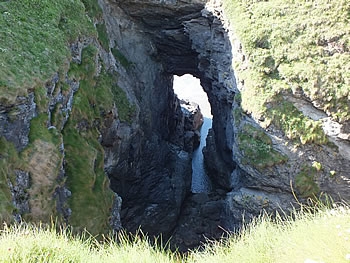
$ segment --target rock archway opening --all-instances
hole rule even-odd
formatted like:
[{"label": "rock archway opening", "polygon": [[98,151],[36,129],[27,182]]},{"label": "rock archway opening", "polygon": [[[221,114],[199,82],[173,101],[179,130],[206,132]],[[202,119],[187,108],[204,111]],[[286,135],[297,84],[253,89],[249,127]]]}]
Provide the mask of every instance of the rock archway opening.
[{"label": "rock archway opening", "polygon": [[181,76],[174,76],[174,91],[178,98],[180,99],[183,111],[189,111],[188,107],[197,107],[196,104],[199,106],[202,117],[201,126],[195,132],[200,133],[199,145],[194,149],[192,157],[192,169],[191,192],[194,193],[209,193],[212,188],[211,182],[205,168],[204,162],[203,149],[206,145],[206,138],[212,126],[212,120],[211,107],[207,95],[200,84],[200,80],[189,74]]},{"label": "rock archway opening", "polygon": [[[219,239],[223,232],[217,228],[229,225],[226,221],[226,193],[233,188],[232,174],[236,166],[232,156],[232,149],[234,134],[232,107],[236,84],[232,67],[231,46],[227,31],[222,22],[221,11],[207,8],[207,0],[162,1],[132,1],[110,0],[111,8],[107,7],[113,18],[110,22],[116,45],[134,65],[124,70],[129,78],[117,78],[124,86],[132,88],[130,94],[134,95],[140,109],[136,122],[131,125],[116,123],[110,133],[116,138],[111,145],[111,153],[106,165],[112,188],[123,199],[120,216],[123,227],[130,232],[135,232],[140,228],[151,236],[161,235],[166,238],[172,236],[172,242],[182,251],[193,248],[206,241],[207,237]],[[190,162],[196,157],[192,128],[188,129],[184,115],[174,91],[182,98],[176,87],[179,80],[185,83],[184,90],[195,94],[195,100],[188,96],[183,97],[200,104],[204,118],[209,124],[202,126],[201,147],[196,150],[199,156],[195,164]],[[213,184],[211,190],[202,178],[197,181],[191,171],[203,175],[200,170],[204,170],[204,161],[208,176]],[[206,99],[207,106],[201,105],[200,98]],[[199,79],[190,80],[192,75]],[[202,93],[198,96],[196,88]],[[192,85],[193,80],[198,84]]]}]

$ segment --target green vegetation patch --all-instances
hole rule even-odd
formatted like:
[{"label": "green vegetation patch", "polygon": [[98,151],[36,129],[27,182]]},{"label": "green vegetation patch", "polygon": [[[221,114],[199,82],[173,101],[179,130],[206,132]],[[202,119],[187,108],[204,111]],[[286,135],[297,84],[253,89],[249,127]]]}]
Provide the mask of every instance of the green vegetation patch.
[{"label": "green vegetation patch", "polygon": [[90,36],[95,35],[95,29],[85,14],[84,5],[78,0],[64,0],[60,1],[42,0],[24,0],[20,1],[10,1],[0,2],[0,32],[1,36],[0,41],[0,101],[5,102],[13,102],[17,95],[26,95],[28,89],[43,85],[59,68],[65,67],[70,56],[68,44],[76,40],[80,36]]},{"label": "green vegetation patch", "polygon": [[96,24],[96,29],[98,33],[98,37],[99,41],[104,49],[107,51],[109,51],[109,40],[106,27],[104,23],[100,23]]},{"label": "green vegetation patch", "polygon": [[[316,101],[320,108],[340,122],[344,122],[350,119],[350,25],[349,20],[350,6],[347,0],[334,1],[322,0],[311,1],[295,0],[272,0],[268,1],[244,0],[224,0],[224,7],[241,42],[248,61],[248,68],[242,69],[236,65],[239,76],[244,82],[244,89],[242,93],[242,106],[245,111],[258,117],[262,115],[277,123],[279,117],[285,115],[286,123],[278,123],[287,135],[299,133],[303,135],[302,142],[324,142],[317,123],[307,119],[298,117],[297,124],[291,130],[288,126],[288,121],[295,122],[296,109],[291,109],[291,117],[283,107],[279,107],[275,101],[280,99],[279,94],[297,92],[303,94],[307,100]],[[293,107],[289,105],[289,110]]]},{"label": "green vegetation patch", "polygon": [[82,50],[82,60],[81,64],[72,64],[68,74],[69,78],[74,78],[80,82],[80,87],[74,97],[73,108],[70,118],[63,131],[64,135],[64,141],[66,152],[67,187],[72,191],[72,195],[69,201],[69,205],[72,210],[72,214],[70,218],[70,224],[78,231],[82,231],[84,226],[90,233],[95,234],[105,233],[109,228],[109,224],[108,220],[113,200],[113,194],[109,187],[109,181],[104,172],[104,151],[98,140],[100,134],[98,130],[103,123],[104,115],[112,109],[115,103],[119,111],[123,113],[122,109],[130,107],[129,103],[124,93],[118,94],[120,88],[116,86],[116,76],[102,69],[100,75],[96,75],[97,63],[97,50],[94,46],[90,45]]},{"label": "green vegetation patch", "polygon": [[72,214],[69,221],[76,231],[80,232],[85,228],[93,235],[103,234],[110,229],[108,220],[113,200],[113,194],[109,187],[109,181],[104,172],[104,152],[102,147],[97,140],[98,136],[96,129],[90,129],[82,134],[78,132],[76,128],[77,120],[75,119],[68,122],[64,132],[64,139],[66,150],[66,165],[67,179],[66,183],[72,194],[69,200],[69,206],[72,210]]},{"label": "green vegetation patch", "polygon": [[80,86],[85,88],[78,91],[75,97],[74,102],[75,110],[81,112],[79,113],[87,119],[101,118],[100,113],[107,109],[110,110],[113,106],[115,104],[118,110],[118,116],[121,121],[129,122],[130,123],[135,112],[135,106],[130,103],[123,89],[120,88],[116,83],[117,81],[115,73],[109,73],[103,68],[99,76],[96,76],[96,62],[97,50],[94,46],[90,45],[83,49],[82,56],[82,64],[72,64],[68,73],[69,77],[80,81]]},{"label": "green vegetation patch", "polygon": [[12,199],[10,190],[8,185],[8,181],[12,182],[12,184],[15,184],[15,179],[14,170],[23,167],[23,164],[18,153],[13,144],[7,141],[4,137],[0,137],[0,150],[1,148],[0,157],[0,218],[1,222],[12,222],[12,214],[14,210],[12,203]]},{"label": "green vegetation patch", "polygon": [[37,87],[34,91],[35,98],[35,102],[37,107],[37,111],[41,113],[43,113],[47,111],[49,101],[47,95],[47,90],[45,87],[41,86],[39,87]]},{"label": "green vegetation patch", "polygon": [[73,109],[69,120],[64,129],[64,140],[66,152],[67,170],[68,177],[67,182],[68,187],[72,192],[72,196],[69,201],[69,205],[72,210],[72,215],[69,222],[79,231],[81,226],[87,227],[89,232],[96,234],[105,233],[109,226],[108,220],[113,199],[112,191],[109,188],[109,182],[104,172],[104,151],[98,140],[99,136],[99,129],[103,122],[104,115],[108,112],[116,105],[118,109],[119,117],[121,121],[131,121],[134,111],[134,107],[130,105],[125,93],[121,88],[116,85],[116,76],[102,68],[101,73],[97,76],[96,72],[97,64],[97,50],[94,46],[90,45],[82,50],[82,60],[81,64],[72,64],[68,74],[69,78],[73,78],[80,82],[80,87],[74,97]]},{"label": "green vegetation patch", "polygon": [[131,123],[136,111],[135,105],[130,104],[125,92],[120,87],[116,86],[113,90],[113,94],[115,99],[118,111],[118,115],[120,120],[126,122],[130,124]]},{"label": "green vegetation patch", "polygon": [[319,171],[317,167],[304,165],[299,173],[296,175],[295,180],[295,184],[296,188],[302,197],[307,198],[307,197],[314,198],[318,196],[320,190],[315,180]]},{"label": "green vegetation patch", "polygon": [[323,144],[327,143],[328,141],[327,137],[324,132],[322,128],[322,123],[319,121],[314,121],[310,119],[303,115],[300,111],[295,108],[291,102],[286,101],[279,99],[278,101],[276,98],[276,104],[269,112],[270,117],[277,126],[284,131],[286,136],[290,139],[302,144],[310,143]]},{"label": "green vegetation patch", "polygon": [[242,153],[244,157],[243,162],[252,164],[256,169],[261,169],[273,166],[287,161],[289,159],[280,153],[273,149],[272,142],[271,138],[264,133],[263,130],[255,128],[254,126],[245,123],[241,131],[238,135],[238,142],[239,148]]},{"label": "green vegetation patch", "polygon": [[116,47],[115,47],[111,49],[112,53],[114,56],[126,70],[127,69],[133,64],[131,62],[127,60],[127,59],[121,51]]},{"label": "green vegetation patch", "polygon": [[284,262],[296,263],[305,262],[346,262],[350,256],[348,241],[350,234],[348,230],[350,223],[350,212],[349,207],[336,207],[331,210],[327,209],[322,210],[312,209],[313,213],[306,213],[304,208],[301,213],[294,211],[293,215],[283,220],[278,216],[274,219],[266,215],[257,218],[250,224],[246,226],[238,233],[216,242],[212,241],[199,250],[193,250],[183,255],[176,252],[171,252],[159,246],[151,246],[146,236],[130,238],[119,236],[119,243],[113,242],[114,238],[108,235],[104,242],[99,242],[88,234],[80,236],[74,236],[68,228],[57,232],[55,227],[33,226],[25,225],[6,227],[0,234],[0,262],[7,262],[127,262],[160,262],[168,263],[172,262],[197,263],[245,262],[249,263]]},{"label": "green vegetation patch", "polygon": [[30,143],[32,143],[36,140],[41,140],[52,143],[56,146],[57,146],[61,143],[60,139],[60,135],[56,129],[51,129],[49,130],[47,126],[48,118],[47,114],[43,113],[42,113],[37,116],[31,120],[29,139]]},{"label": "green vegetation patch", "polygon": [[77,80],[84,79],[92,79],[96,74],[96,64],[97,48],[92,45],[88,45],[87,47],[83,49],[82,54],[81,60],[81,64],[71,63],[68,73],[68,78],[73,78]]},{"label": "green vegetation patch", "polygon": [[98,5],[98,1],[96,0],[81,0],[83,3],[85,7],[87,13],[89,17],[93,19],[94,18],[98,20],[101,19],[103,14],[102,11],[101,7]]}]

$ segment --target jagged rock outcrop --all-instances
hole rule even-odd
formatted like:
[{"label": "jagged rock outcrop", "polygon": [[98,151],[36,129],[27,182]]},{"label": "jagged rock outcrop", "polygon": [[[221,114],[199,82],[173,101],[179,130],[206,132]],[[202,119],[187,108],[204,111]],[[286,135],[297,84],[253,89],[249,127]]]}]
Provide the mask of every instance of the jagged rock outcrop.
[{"label": "jagged rock outcrop", "polygon": [[[141,35],[144,40],[144,52],[155,64],[160,65],[159,74],[164,80],[162,89],[155,83],[155,90],[169,97],[168,103],[174,100],[169,95],[169,88],[166,84],[165,76],[189,73],[199,78],[211,104],[213,115],[213,127],[208,137],[205,151],[206,167],[216,187],[229,193],[221,195],[222,209],[227,210],[233,219],[226,226],[233,226],[242,221],[242,214],[246,213],[248,218],[258,214],[264,209],[271,211],[281,208],[287,210],[295,201],[292,193],[293,189],[301,199],[307,195],[307,187],[313,187],[320,192],[324,192],[348,198],[348,161],[346,143],[344,143],[338,155],[336,149],[325,145],[301,145],[296,148],[275,126],[263,127],[263,120],[254,119],[242,111],[239,100],[234,98],[244,87],[244,83],[237,81],[233,69],[234,61],[238,61],[243,67],[246,60],[239,42],[225,19],[220,1],[129,1],[110,0],[106,6],[119,12],[119,18],[124,15],[128,20],[128,28],[120,20],[118,46],[126,52],[137,68],[140,55],[135,49],[140,40],[134,41],[133,51],[127,49],[131,42],[122,43],[126,41],[126,31],[132,40],[137,35]],[[161,138],[181,146],[177,137],[169,133]],[[170,120],[174,108],[168,111],[167,127],[174,127]],[[180,216],[179,221],[183,222],[194,214],[185,212],[185,217]],[[191,207],[190,197],[185,203],[185,207]],[[179,237],[178,229],[174,228],[178,240],[186,240]],[[333,171],[338,175],[338,179],[332,178]],[[150,67],[147,72],[155,73]],[[117,13],[109,12],[108,17]],[[180,244],[191,243],[187,240]],[[337,167],[344,167],[341,172]],[[123,219],[130,218],[131,213]],[[141,111],[141,119],[145,116]],[[305,162],[300,162],[301,157]],[[322,168],[317,164],[322,163]],[[123,31],[125,37],[121,37]]]},{"label": "jagged rock outcrop", "polygon": [[[207,93],[213,110],[213,129],[215,133],[212,143],[216,145],[214,154],[216,158],[226,165],[224,169],[213,162],[213,178],[217,179],[216,173],[221,172],[227,183],[234,167],[231,148],[233,136],[232,129],[228,124],[232,123],[231,109],[234,91],[222,85],[224,81],[234,85],[234,78],[228,74],[221,73],[230,71],[230,59],[226,50],[222,48],[223,44],[229,46],[229,40],[219,19],[204,7],[205,1],[183,1],[179,2],[167,1],[162,2],[144,1],[100,1],[103,8],[111,44],[117,46],[134,65],[126,71],[137,84],[125,85],[129,78],[120,80],[120,86],[134,87],[128,91],[140,107],[139,125],[137,129],[125,129],[116,127],[113,139],[107,139],[112,143],[107,150],[108,156],[106,166],[111,182],[111,186],[123,199],[121,217],[123,226],[128,230],[135,231],[139,226],[151,235],[162,233],[165,237],[170,236],[177,224],[185,198],[189,194],[191,178],[190,158],[187,140],[183,126],[181,110],[172,90],[172,74],[180,75],[189,73],[199,78],[204,89]],[[218,231],[215,236],[221,235],[222,231]],[[217,225],[213,224],[216,230]]]},{"label": "jagged rock outcrop", "polygon": [[23,150],[28,144],[29,140],[30,122],[32,118],[36,116],[36,105],[34,101],[34,93],[30,92],[27,97],[21,96],[17,96],[16,103],[12,105],[0,104],[0,135],[5,137],[9,141],[13,143],[18,151]]},{"label": "jagged rock outcrop", "polygon": [[190,152],[191,152],[198,147],[200,143],[200,139],[201,135],[199,131],[201,127],[203,124],[203,116],[200,110],[199,105],[193,102],[190,102],[186,100],[180,100],[180,103],[182,111],[184,118],[184,147],[185,151]]},{"label": "jagged rock outcrop", "polygon": [[16,208],[16,212],[14,214],[14,218],[16,222],[21,222],[22,220],[21,215],[30,211],[29,204],[29,195],[27,191],[30,186],[29,179],[30,181],[29,173],[25,171],[17,170],[14,171],[16,180],[14,185],[11,181],[7,182],[9,186],[11,192],[12,198],[12,202],[15,208]]}]

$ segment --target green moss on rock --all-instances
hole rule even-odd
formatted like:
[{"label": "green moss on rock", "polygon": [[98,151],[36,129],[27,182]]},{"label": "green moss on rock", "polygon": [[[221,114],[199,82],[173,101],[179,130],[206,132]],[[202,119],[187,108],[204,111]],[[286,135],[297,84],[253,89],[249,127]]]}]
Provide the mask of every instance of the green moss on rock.
[{"label": "green moss on rock", "polygon": [[102,11],[99,5],[97,0],[82,0],[83,3],[85,7],[85,9],[90,18],[93,18],[98,19],[102,18]]},{"label": "green moss on rock", "polygon": [[104,23],[100,23],[96,24],[96,29],[98,34],[98,38],[100,43],[105,50],[108,51],[109,51],[109,40],[106,27]]},{"label": "green moss on rock", "polygon": [[8,181],[11,181],[14,185],[15,181],[14,169],[19,169],[23,165],[18,153],[13,144],[7,141],[4,137],[0,137],[0,150],[1,148],[0,157],[0,218],[1,222],[12,222],[12,215],[14,210],[14,206],[12,204],[12,199],[10,189],[8,185]]},{"label": "green moss on rock", "polygon": [[97,49],[91,45],[82,50],[82,63],[78,65],[73,63],[69,72],[69,77],[77,79],[80,83],[80,87],[74,97],[73,107],[70,118],[63,131],[66,153],[67,185],[73,194],[69,200],[69,205],[72,210],[72,214],[69,221],[76,230],[81,230],[86,227],[90,233],[97,234],[105,233],[109,228],[109,219],[113,198],[113,194],[109,187],[109,181],[104,172],[104,151],[98,140],[99,136],[99,129],[103,122],[104,114],[112,109],[116,105],[118,109],[120,119],[127,118],[128,110],[130,106],[125,94],[116,84],[116,76],[102,68],[101,73],[97,76],[96,72],[97,64]]},{"label": "green moss on rock", "polygon": [[234,66],[240,80],[244,81],[244,90],[242,90],[242,106],[245,111],[257,118],[264,116],[267,122],[271,121],[284,131],[287,136],[294,138],[301,134],[300,143],[327,143],[319,124],[305,117],[286,103],[279,105],[281,94],[292,94],[297,90],[301,90],[305,99],[318,102],[319,108],[340,122],[344,122],[350,119],[349,101],[350,89],[350,55],[349,51],[350,35],[350,27],[349,20],[350,6],[347,0],[333,1],[321,0],[317,1],[287,0],[252,1],[240,0],[224,0],[224,8],[242,45],[247,64],[242,67],[238,64]]},{"label": "green moss on rock", "polygon": [[127,59],[121,51],[116,47],[115,47],[111,49],[112,53],[114,56],[126,70],[127,69],[133,64],[131,62],[127,60]]},{"label": "green moss on rock", "polygon": [[268,114],[272,119],[275,125],[284,131],[285,135],[290,139],[302,144],[310,143],[321,144],[326,144],[328,141],[327,137],[323,131],[321,122],[312,120],[305,116],[290,102],[286,101],[282,99],[276,99],[274,107],[270,109]]},{"label": "green moss on rock", "polygon": [[30,147],[32,143],[36,140],[42,140],[46,142],[52,143],[52,144],[57,146],[58,147],[61,141],[60,140],[60,133],[55,129],[48,129],[47,125],[48,119],[48,118],[47,114],[43,113],[42,113],[37,116],[31,120],[31,126],[29,135],[29,139],[30,143],[28,147]]},{"label": "green moss on rock", "polygon": [[308,197],[313,198],[317,197],[320,191],[319,187],[316,182],[315,180],[318,173],[318,172],[317,168],[310,166],[304,165],[301,170],[297,175],[295,178],[295,183],[296,189],[299,193],[301,197],[308,198]]},{"label": "green moss on rock", "polygon": [[6,1],[0,3],[0,28],[7,29],[1,32],[0,45],[0,59],[1,63],[0,72],[0,101],[9,103],[14,101],[17,95],[26,95],[29,88],[41,86],[56,72],[61,68],[65,68],[70,56],[69,49],[67,44],[76,40],[80,35],[91,36],[95,36],[96,32],[92,24],[86,16],[83,4],[78,0],[47,1],[31,0],[25,0],[21,1]]},{"label": "green moss on rock", "polygon": [[239,148],[244,157],[243,162],[246,164],[250,164],[259,170],[275,165],[280,164],[288,160],[288,158],[275,150],[273,148],[271,139],[260,129],[258,129],[251,125],[245,124],[242,129],[238,136],[238,142]]}]

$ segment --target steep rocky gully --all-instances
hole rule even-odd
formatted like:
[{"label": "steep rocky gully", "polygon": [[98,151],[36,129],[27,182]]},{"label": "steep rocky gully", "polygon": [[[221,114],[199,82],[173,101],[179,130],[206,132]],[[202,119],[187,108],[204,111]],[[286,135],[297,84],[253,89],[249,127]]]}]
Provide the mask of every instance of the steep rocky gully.
[{"label": "steep rocky gully", "polygon": [[[264,210],[271,212],[281,209],[286,211],[296,204],[295,193],[302,202],[306,197],[304,186],[317,189],[317,193],[328,192],[335,200],[350,199],[349,129],[337,123],[332,123],[338,132],[332,131],[327,134],[334,143],[330,145],[300,145],[296,147],[273,125],[263,129],[257,120],[241,111],[239,97],[243,84],[233,70],[233,61],[244,66],[245,60],[239,41],[225,19],[220,1],[192,0],[143,0],[98,0],[103,15],[94,21],[96,26],[105,25],[108,41],[107,48],[93,38],[83,38],[71,45],[72,63],[81,64],[84,60],[82,53],[89,46],[95,46],[97,54],[93,53],[92,60],[97,70],[96,75],[102,75],[105,69],[111,74],[116,76],[115,81],[125,95],[130,104],[127,115],[121,111],[122,105],[115,102],[109,109],[100,110],[100,117],[82,117],[76,122],[72,116],[80,116],[83,112],[74,113],[74,105],[84,99],[80,92],[83,74],[58,73],[47,84],[43,93],[30,91],[27,97],[18,97],[16,102],[9,106],[0,105],[0,134],[15,145],[16,151],[22,151],[28,145],[32,121],[45,114],[46,130],[58,138],[58,142],[51,144],[36,140],[33,151],[26,152],[31,166],[17,166],[8,182],[17,220],[27,213],[30,220],[42,220],[47,216],[35,210],[48,211],[61,216],[63,221],[82,228],[95,224],[95,220],[108,220],[115,232],[122,228],[135,233],[140,228],[151,236],[161,235],[182,251],[198,246],[208,238],[220,238],[223,234],[238,228],[244,217],[247,221]],[[210,193],[191,193],[191,166],[192,152],[198,139],[192,119],[182,113],[180,103],[173,90],[173,75],[191,74],[199,79],[211,105],[213,121],[204,152],[205,165],[214,187]],[[92,133],[93,142],[81,141],[82,150],[91,149],[92,155],[82,155],[95,172],[94,182],[99,180],[97,169],[103,169],[108,176],[113,193],[103,197],[104,203],[94,203],[95,192],[84,202],[77,197],[78,185],[72,184],[70,175],[73,171],[71,154],[73,147],[70,142],[77,136],[88,136],[93,128],[99,133]],[[325,114],[320,112],[302,98],[290,98],[301,111],[329,120]],[[35,182],[46,185],[49,190],[50,198],[39,205],[34,196],[41,195],[34,186]],[[90,218],[92,206],[105,207],[106,218]],[[264,163],[255,159],[259,157],[253,147],[264,147]],[[75,214],[75,207],[84,206],[84,214]],[[39,105],[39,96],[46,97],[46,107]],[[47,173],[45,180],[35,175]],[[89,107],[95,108],[95,104],[89,100]],[[61,87],[57,87],[60,82],[66,83]],[[83,185],[84,178],[79,181]]]}]

